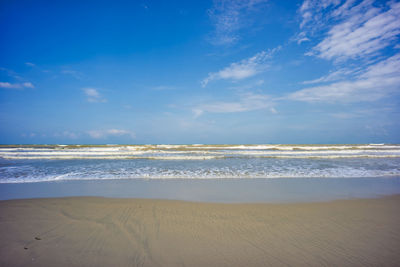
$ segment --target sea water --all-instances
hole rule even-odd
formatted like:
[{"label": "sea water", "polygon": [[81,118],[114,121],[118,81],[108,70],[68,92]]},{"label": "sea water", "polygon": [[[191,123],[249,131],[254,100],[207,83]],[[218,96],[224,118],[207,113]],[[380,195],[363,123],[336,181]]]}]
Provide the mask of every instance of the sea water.
[{"label": "sea water", "polygon": [[219,179],[228,178],[232,179],[277,178],[381,178],[400,177],[400,145],[394,144],[296,145],[199,145],[104,145],[94,146],[72,145],[44,145],[0,146],[0,183],[27,183],[53,181],[144,179]]}]

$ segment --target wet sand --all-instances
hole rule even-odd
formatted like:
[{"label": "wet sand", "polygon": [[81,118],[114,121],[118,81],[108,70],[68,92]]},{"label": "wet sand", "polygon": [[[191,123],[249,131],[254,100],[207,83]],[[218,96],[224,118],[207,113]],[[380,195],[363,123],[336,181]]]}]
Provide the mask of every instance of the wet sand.
[{"label": "wet sand", "polygon": [[77,180],[53,182],[13,183],[0,183],[0,200],[39,198],[50,198],[86,196],[116,198],[166,199],[201,202],[238,203],[287,203],[333,201],[331,200],[362,198],[366,199],[400,194],[400,177],[383,178],[378,176],[369,178],[285,178],[271,179],[237,178],[231,179],[227,178],[221,179],[133,179],[101,180]]},{"label": "wet sand", "polygon": [[91,197],[60,198],[0,201],[0,266],[289,266],[400,266],[400,195],[374,199],[338,200],[330,202],[267,204],[231,204],[190,202],[167,200],[135,199],[118,199]]}]

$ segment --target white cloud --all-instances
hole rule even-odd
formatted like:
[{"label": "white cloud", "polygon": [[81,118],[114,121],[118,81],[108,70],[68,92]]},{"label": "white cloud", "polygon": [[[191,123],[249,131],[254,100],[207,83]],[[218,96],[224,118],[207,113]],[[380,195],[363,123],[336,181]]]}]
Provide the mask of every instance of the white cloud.
[{"label": "white cloud", "polygon": [[252,57],[233,63],[218,72],[210,73],[208,75],[201,83],[204,88],[208,83],[215,80],[227,79],[228,80],[239,80],[251,77],[267,69],[268,65],[268,61],[274,53],[282,47],[278,47],[273,49],[269,51],[262,51],[258,53]]},{"label": "white cloud", "polygon": [[398,54],[369,66],[365,71],[357,75],[352,79],[333,83],[326,85],[307,88],[297,91],[289,95],[288,98],[292,100],[311,102],[352,102],[375,101],[400,91],[400,52]]},{"label": "white cloud", "polygon": [[13,78],[17,80],[24,80],[21,76],[14,71],[6,68],[0,67],[0,71],[5,72],[7,75],[8,76]]},{"label": "white cloud", "polygon": [[211,20],[215,26],[215,30],[214,35],[212,39],[212,43],[216,45],[225,45],[235,43],[239,38],[238,31],[246,26],[251,24],[251,18],[254,13],[260,10],[263,4],[267,3],[267,0],[214,0],[212,8],[208,10],[208,14]]},{"label": "white cloud", "polygon": [[314,48],[319,57],[327,59],[340,58],[338,59],[356,58],[372,54],[392,44],[400,33],[400,3],[391,4],[389,11],[383,12],[379,12],[372,9],[365,13],[352,14],[350,18],[335,26],[328,32],[328,36]]},{"label": "white cloud", "polygon": [[277,111],[271,106],[273,105],[272,101],[270,97],[266,95],[248,93],[241,96],[242,97],[238,101],[224,102],[217,102],[205,104],[200,105],[193,108],[192,111],[195,117],[198,117],[205,113],[230,113],[243,112],[255,110],[265,109],[270,108],[271,113],[275,113]]},{"label": "white cloud", "polygon": [[35,64],[30,62],[27,62],[24,64],[30,67],[35,67],[36,65]]},{"label": "white cloud", "polygon": [[239,84],[235,84],[235,85],[227,87],[227,89],[232,90],[233,90],[239,93],[242,92],[247,92],[252,90],[253,89],[257,89],[265,83],[266,82],[262,79],[258,79],[260,80],[255,80],[244,83]]},{"label": "white cloud", "polygon": [[34,88],[33,84],[29,82],[24,82],[22,85],[23,87],[28,88]]},{"label": "white cloud", "polygon": [[276,114],[279,112],[273,107],[272,107],[269,109],[271,113]]},{"label": "white cloud", "polygon": [[349,112],[340,112],[336,113],[333,113],[329,115],[335,118],[342,119],[342,120],[345,119],[352,119],[360,117],[360,114],[353,113]]},{"label": "white cloud", "polygon": [[79,134],[69,131],[62,131],[64,132],[60,132],[54,133],[55,138],[56,137],[65,137],[71,139],[75,139],[79,137]]},{"label": "white cloud", "polygon": [[88,131],[88,133],[92,138],[99,139],[106,138],[112,136],[127,136],[133,139],[137,137],[136,136],[134,132],[125,130],[117,129],[109,129],[107,130],[94,130]]},{"label": "white cloud", "polygon": [[33,132],[29,133],[23,133],[22,132],[21,137],[27,138],[25,137],[31,137],[31,138],[36,136],[37,134]]},{"label": "white cloud", "polygon": [[66,75],[70,75],[75,78],[79,80],[83,78],[83,73],[82,73],[78,71],[72,70],[62,70],[61,73]]},{"label": "white cloud", "polygon": [[298,43],[296,44],[300,44],[304,42],[310,41],[310,39],[306,36],[306,32],[302,31],[304,32],[301,32],[296,36],[293,38],[291,39],[294,40]]},{"label": "white cloud", "polygon": [[34,88],[34,85],[30,82],[18,83],[0,82],[0,88],[15,89],[32,88]]},{"label": "white cloud", "polygon": [[104,98],[102,96],[98,91],[98,89],[89,87],[90,88],[84,88],[82,89],[86,95],[87,96],[87,100],[88,102],[97,103],[107,102],[108,101]]},{"label": "white cloud", "polygon": [[307,33],[313,35],[321,29],[326,30],[322,40],[309,52],[305,55],[314,55],[324,59],[333,60],[339,62],[350,59],[364,59],[367,57],[376,55],[382,49],[394,45],[400,33],[400,3],[390,1],[386,6],[376,7],[374,1],[370,0],[365,0],[359,3],[352,0],[343,1],[335,0],[315,1],[317,0],[305,0],[299,10],[302,20],[300,27],[302,31],[295,39],[300,43],[308,38]]},{"label": "white cloud", "polygon": [[303,81],[302,84],[313,84],[320,83],[331,82],[345,79],[347,77],[357,72],[353,69],[349,69],[343,68],[345,69],[340,69],[336,71],[330,73],[326,75],[316,79],[307,81]]},{"label": "white cloud", "polygon": [[385,49],[391,47],[396,48],[396,43],[400,34],[400,3],[392,1],[384,3],[377,3],[373,0],[356,1],[352,0],[326,0],[322,1],[314,0],[305,0],[299,12],[302,17],[302,21],[300,25],[301,31],[297,38],[322,34],[322,40],[306,54],[333,61],[337,67],[349,60],[358,60],[355,68],[343,67],[317,79],[301,82],[305,84],[322,84],[317,86],[308,87],[290,94],[288,99],[311,102],[349,102],[374,101],[394,94],[400,90],[400,54],[395,55],[388,58],[379,53]]},{"label": "white cloud", "polygon": [[312,28],[318,27],[319,24],[323,18],[321,11],[327,8],[329,8],[336,7],[339,3],[340,5],[341,0],[305,0],[301,6],[298,11],[300,14],[302,20],[300,24],[300,29],[306,28],[310,23]]}]

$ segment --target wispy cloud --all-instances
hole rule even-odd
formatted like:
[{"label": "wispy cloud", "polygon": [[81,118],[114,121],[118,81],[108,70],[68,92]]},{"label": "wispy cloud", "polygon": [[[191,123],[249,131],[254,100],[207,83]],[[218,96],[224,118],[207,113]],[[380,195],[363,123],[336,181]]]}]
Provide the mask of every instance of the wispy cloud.
[{"label": "wispy cloud", "polygon": [[358,108],[347,111],[341,111],[330,113],[328,114],[332,117],[340,119],[345,119],[362,118],[362,117],[366,118],[370,118],[378,114],[384,116],[388,116],[388,114],[392,114],[396,109],[392,107],[386,105],[383,107],[370,107],[367,109],[362,108]]},{"label": "wispy cloud", "polygon": [[192,111],[195,117],[198,117],[205,113],[230,113],[243,112],[255,110],[265,109],[269,108],[272,113],[276,113],[276,110],[271,106],[273,105],[272,100],[269,95],[256,94],[252,93],[242,94],[238,101],[233,101],[223,102],[223,101],[199,105],[193,108]]},{"label": "wispy cloud", "polygon": [[338,113],[333,113],[329,114],[331,117],[343,120],[346,119],[352,119],[360,117],[360,114],[349,112],[336,112]]},{"label": "wispy cloud", "polygon": [[339,58],[337,59],[357,58],[374,53],[392,44],[397,38],[400,33],[400,3],[392,3],[388,11],[382,12],[381,10],[372,8],[365,13],[361,11],[349,12],[354,14],[350,14],[350,18],[335,26],[330,30],[327,37],[313,49],[319,57],[328,59]]},{"label": "wispy cloud", "polygon": [[54,137],[61,137],[71,139],[77,139],[79,136],[79,134],[74,132],[68,131],[64,131],[62,132],[58,132],[54,133]]},{"label": "wispy cloud", "polygon": [[382,60],[370,66],[363,72],[358,74],[352,79],[348,79],[344,81],[334,82],[326,85],[310,87],[294,92],[287,97],[292,100],[311,102],[352,102],[375,101],[395,93],[398,93],[400,89],[400,53],[399,53],[389,58]]},{"label": "wispy cloud", "polygon": [[91,137],[97,139],[101,139],[106,138],[112,136],[127,136],[133,139],[137,137],[136,136],[134,132],[120,129],[109,129],[105,130],[92,130],[87,132]]},{"label": "wispy cloud", "polygon": [[271,113],[276,114],[279,112],[273,107],[270,107],[269,109]]},{"label": "wispy cloud", "polygon": [[297,44],[300,44],[304,42],[310,41],[311,40],[307,37],[306,32],[303,31],[301,32],[292,38],[291,40],[293,40],[297,42]]},{"label": "wispy cloud", "polygon": [[99,92],[98,89],[89,87],[88,88],[84,88],[82,89],[87,97],[87,101],[89,102],[96,103],[100,103],[107,102],[107,98],[106,100]]},{"label": "wispy cloud", "polygon": [[344,68],[342,69],[341,69],[331,72],[328,74],[316,79],[307,81],[303,81],[302,84],[314,84],[330,82],[342,80],[349,77],[349,75],[351,75],[357,73],[357,70],[345,68]]},{"label": "wispy cloud", "polygon": [[[320,1],[314,0],[305,0],[299,10],[302,20],[300,25],[301,31],[301,37],[307,38],[310,36],[322,38],[307,54],[332,61],[339,68],[317,79],[302,82],[302,84],[316,85],[295,92],[289,95],[289,99],[310,102],[351,102],[374,101],[396,93],[400,88],[400,54],[395,54],[390,57],[384,56],[383,50],[391,47],[395,48],[400,32],[400,3],[392,1],[377,4],[374,0],[355,1],[351,0],[324,0]],[[356,62],[355,66],[349,67],[345,62]]]},{"label": "wispy cloud", "polygon": [[25,62],[25,65],[30,67],[34,67],[37,66],[33,63],[29,62]]},{"label": "wispy cloud", "polygon": [[12,70],[6,68],[0,67],[0,71],[5,72],[7,76],[12,77],[12,78],[17,80],[22,81],[24,80],[19,74]]},{"label": "wispy cloud", "polygon": [[61,73],[67,75],[69,75],[79,80],[81,80],[83,77],[84,76],[83,73],[78,71],[72,70],[68,69],[70,70],[62,70]]},{"label": "wispy cloud", "polygon": [[23,133],[22,132],[21,137],[27,138],[25,137],[29,137],[32,138],[37,136],[37,134],[33,132],[29,133]]},{"label": "wispy cloud", "polygon": [[297,38],[299,43],[307,38],[306,33],[312,34],[323,29],[323,39],[306,55],[314,55],[324,59],[340,61],[364,58],[368,56],[373,56],[382,49],[396,44],[400,31],[400,3],[389,1],[387,5],[377,7],[372,0],[365,0],[360,3],[352,0],[348,0],[343,3],[339,0],[327,0],[321,1],[305,0],[299,11],[302,17],[302,21],[300,25],[302,31]]},{"label": "wispy cloud", "polygon": [[34,85],[30,82],[18,83],[0,82],[0,88],[15,89],[33,88],[34,88]]},{"label": "wispy cloud", "polygon": [[222,80],[220,79],[229,80],[239,80],[251,77],[267,69],[268,67],[268,61],[274,53],[280,49],[280,47],[278,47],[268,51],[262,51],[258,53],[252,57],[242,60],[238,62],[232,63],[227,67],[217,72],[209,73],[208,75],[201,83],[204,88],[208,83],[215,80]]},{"label": "wispy cloud", "polygon": [[212,8],[208,10],[208,14],[211,20],[215,26],[215,30],[213,38],[211,40],[212,43],[216,45],[222,45],[233,44],[240,39],[238,31],[251,23],[251,16],[261,8],[259,7],[267,2],[266,0],[214,0]]},{"label": "wispy cloud", "polygon": [[[326,19],[326,14],[322,14],[321,10],[322,11],[326,9],[333,8],[340,4],[342,0],[304,0],[298,11],[301,17],[300,28],[304,30],[309,27],[314,29],[323,25],[323,20],[325,16]],[[346,2],[355,2],[352,0],[350,0]]]}]

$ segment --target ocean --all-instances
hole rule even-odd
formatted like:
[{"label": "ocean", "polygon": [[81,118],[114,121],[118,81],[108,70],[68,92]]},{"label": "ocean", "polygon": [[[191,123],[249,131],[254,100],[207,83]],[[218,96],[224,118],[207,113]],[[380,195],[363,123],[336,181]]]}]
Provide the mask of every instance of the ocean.
[{"label": "ocean", "polygon": [[0,183],[27,183],[57,181],[100,180],[143,179],[221,179],[228,178],[233,179],[276,178],[361,178],[400,177],[400,145],[394,144],[354,144],[332,145],[212,145],[192,144],[194,145],[102,145],[96,146],[74,145],[6,145],[0,146]]}]

